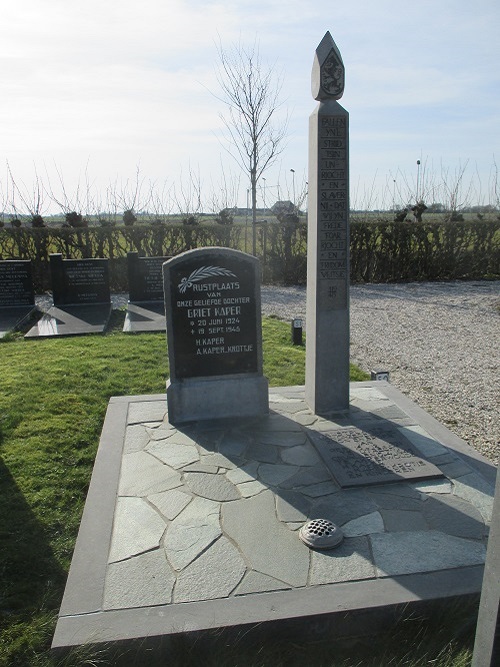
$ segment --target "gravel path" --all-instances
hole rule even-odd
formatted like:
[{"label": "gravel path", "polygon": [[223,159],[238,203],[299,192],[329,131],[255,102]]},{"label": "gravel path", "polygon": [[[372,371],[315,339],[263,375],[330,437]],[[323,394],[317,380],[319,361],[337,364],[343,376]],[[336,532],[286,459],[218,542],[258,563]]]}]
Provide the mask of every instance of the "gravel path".
[{"label": "gravel path", "polygon": [[[368,373],[371,369],[390,370],[390,382],[485,456],[498,464],[500,424],[499,413],[500,397],[499,368],[500,281],[494,282],[465,282],[355,285],[351,287],[351,360]],[[263,286],[262,291],[263,312],[287,320],[297,317],[306,318],[305,288],[295,287],[286,288]]]}]

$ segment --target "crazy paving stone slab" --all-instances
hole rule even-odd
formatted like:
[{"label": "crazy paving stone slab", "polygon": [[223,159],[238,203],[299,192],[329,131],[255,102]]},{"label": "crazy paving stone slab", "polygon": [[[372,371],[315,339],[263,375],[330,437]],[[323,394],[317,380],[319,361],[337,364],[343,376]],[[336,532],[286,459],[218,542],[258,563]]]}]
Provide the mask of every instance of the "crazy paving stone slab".
[{"label": "crazy paving stone slab", "polygon": [[222,523],[226,534],[237,544],[252,569],[281,580],[293,586],[304,586],[307,581],[309,562],[309,551],[277,517],[273,492],[266,490],[257,496],[234,503],[229,503],[222,507]]},{"label": "crazy paving stone slab", "polygon": [[415,531],[378,534],[374,534],[370,537],[375,561],[379,576],[392,576],[462,567],[483,564],[485,557],[485,544],[444,534],[438,531]]},{"label": "crazy paving stone slab", "polygon": [[174,602],[192,602],[200,599],[207,600],[226,597],[231,594],[243,577],[246,570],[246,565],[238,550],[225,537],[221,537],[214,544],[212,548],[202,553],[199,558],[181,572],[178,576],[174,594]]},{"label": "crazy paving stone slab", "polygon": [[[163,549],[157,549],[126,560],[109,564],[105,587],[103,608],[107,610],[124,608],[153,606],[170,603],[172,599],[172,593],[176,578],[175,574],[169,565]],[[124,587],[124,582],[128,583]]]},{"label": "crazy paving stone slab", "polygon": [[205,498],[194,498],[191,503],[169,524],[165,537],[164,544],[167,557],[173,568],[177,571],[182,570],[203,553],[222,533],[219,518],[220,511],[219,503]]},{"label": "crazy paving stone slab", "polygon": [[109,562],[123,560],[158,547],[166,528],[166,523],[152,507],[144,499],[133,497],[124,497],[117,500],[115,519],[109,556]]}]

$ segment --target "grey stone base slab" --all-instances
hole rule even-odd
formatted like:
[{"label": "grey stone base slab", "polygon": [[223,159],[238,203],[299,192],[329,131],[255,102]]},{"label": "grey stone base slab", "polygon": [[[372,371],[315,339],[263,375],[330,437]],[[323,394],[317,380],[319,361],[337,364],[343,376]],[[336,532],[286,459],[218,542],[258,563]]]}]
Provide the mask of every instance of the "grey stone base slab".
[{"label": "grey stone base slab", "polygon": [[[394,388],[383,381],[350,384],[351,411],[329,418],[315,416],[306,405],[303,387],[274,388],[269,391],[269,415],[171,424],[165,395],[116,397],[110,400],[52,647],[60,649],[80,644],[140,639],[234,627],[286,628],[318,618],[328,631],[345,626],[345,613],[353,621],[372,613],[377,617],[402,606],[480,593],[496,468]],[[408,479],[386,484],[343,489],[314,449],[317,435],[356,426],[372,432],[381,427],[401,428],[424,461],[449,470],[441,479],[424,482]],[[299,540],[298,528],[310,518],[328,518],[343,528],[345,539],[339,548],[322,552],[311,550]],[[262,456],[266,447],[273,452],[272,457]]]},{"label": "grey stone base slab", "polygon": [[152,301],[150,302],[129,302],[127,305],[127,310],[123,327],[123,331],[129,333],[152,332],[157,332],[166,331],[166,324],[165,309],[163,301],[159,302]]},{"label": "grey stone base slab", "polygon": [[52,306],[28,332],[24,337],[28,339],[96,334],[102,334],[106,330],[111,314],[112,304],[104,304],[78,305],[60,307]]},{"label": "grey stone base slab", "polygon": [[169,419],[173,424],[212,419],[214,415],[218,415],[222,418],[229,418],[268,415],[268,382],[266,377],[243,374],[225,377],[189,378],[171,381],[167,382],[167,396]]},{"label": "grey stone base slab", "polygon": [[35,310],[35,305],[31,306],[26,306],[4,307],[0,308],[0,338],[5,337],[10,332],[14,331],[22,326],[23,323],[27,321]]}]

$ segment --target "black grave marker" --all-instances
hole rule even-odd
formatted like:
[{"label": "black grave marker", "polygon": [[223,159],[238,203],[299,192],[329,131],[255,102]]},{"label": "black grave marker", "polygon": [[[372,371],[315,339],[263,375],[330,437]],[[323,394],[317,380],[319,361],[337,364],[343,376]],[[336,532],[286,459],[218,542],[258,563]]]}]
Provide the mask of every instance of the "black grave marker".
[{"label": "black grave marker", "polygon": [[32,269],[30,260],[6,260],[0,262],[0,308],[16,306],[34,306],[34,291],[32,277]]},{"label": "black grave marker", "polygon": [[140,257],[137,252],[129,252],[127,255],[127,266],[129,290],[129,300],[132,302],[140,302],[159,301],[163,302],[164,298],[163,286],[162,265],[171,257]]},{"label": "black grave marker", "polygon": [[33,311],[35,306],[31,260],[5,260],[0,262],[0,338],[5,336],[9,332],[21,326]]},{"label": "black grave marker", "polygon": [[238,373],[255,373],[259,370],[258,364],[257,320],[255,286],[255,263],[242,261],[240,256],[210,257],[205,253],[200,260],[199,255],[195,255],[170,268],[170,315],[175,335],[173,377],[180,378],[215,376]]},{"label": "black grave marker", "polygon": [[[262,375],[262,356],[260,278],[260,267],[257,259],[244,253],[223,248],[206,248],[185,252],[164,264],[165,301],[171,381],[168,395],[183,394],[183,404],[188,386],[193,390],[189,395],[189,407],[176,409],[169,397],[169,412],[178,420],[232,416],[240,414],[263,414],[268,410],[267,381]],[[205,401],[206,406],[199,409],[193,405],[193,395],[197,395],[196,405]],[[215,380],[211,386],[206,383],[210,380]],[[207,405],[213,405],[209,411]]]},{"label": "black grave marker", "polygon": [[137,252],[129,252],[127,256],[127,264],[129,291],[129,300],[123,330],[127,332],[165,331],[166,327],[164,304],[162,265],[170,257],[140,257]]},{"label": "black grave marker", "polygon": [[110,303],[109,269],[107,259],[97,258],[75,260],[71,259],[63,260],[62,254],[50,254],[50,263],[51,277],[54,305],[59,306]]}]

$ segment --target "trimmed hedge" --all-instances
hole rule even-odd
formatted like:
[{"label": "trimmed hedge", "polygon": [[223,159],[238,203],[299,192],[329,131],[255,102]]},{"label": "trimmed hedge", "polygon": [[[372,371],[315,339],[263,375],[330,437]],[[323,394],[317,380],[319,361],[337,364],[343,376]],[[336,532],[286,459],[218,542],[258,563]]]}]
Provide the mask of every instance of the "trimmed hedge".
[{"label": "trimmed hedge", "polygon": [[[352,221],[351,226],[351,282],[398,282],[464,279],[500,279],[500,221],[431,222],[411,223],[381,220],[374,222]],[[174,256],[186,250],[206,246],[220,246],[243,250],[251,248],[251,238],[245,238],[245,227],[240,225],[201,224],[196,226],[157,223],[110,227],[90,227],[82,229],[60,228],[24,228],[0,229],[0,259],[32,259],[35,287],[38,293],[49,288],[48,254],[59,251],[66,258],[106,257],[110,259],[111,287],[113,291],[127,291],[126,256],[130,250],[149,256]],[[260,223],[257,232],[257,253],[262,263],[263,283],[306,284],[307,224],[301,221],[297,223]]]},{"label": "trimmed hedge", "polygon": [[351,281],[356,282],[400,282],[450,280],[500,279],[500,220],[490,221],[412,223],[380,221],[376,223],[355,222],[351,226]]}]

